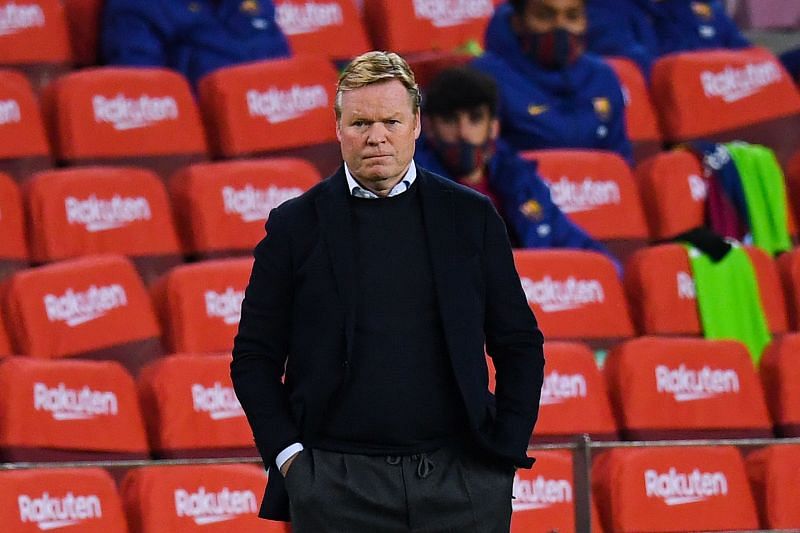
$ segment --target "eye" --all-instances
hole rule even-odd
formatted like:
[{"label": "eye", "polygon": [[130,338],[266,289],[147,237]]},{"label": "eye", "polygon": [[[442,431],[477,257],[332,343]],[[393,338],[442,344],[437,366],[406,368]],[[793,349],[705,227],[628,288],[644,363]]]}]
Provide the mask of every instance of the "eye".
[{"label": "eye", "polygon": [[364,126],[365,125],[365,121],[360,120],[356,120],[351,123],[352,126],[357,127],[359,128]]}]

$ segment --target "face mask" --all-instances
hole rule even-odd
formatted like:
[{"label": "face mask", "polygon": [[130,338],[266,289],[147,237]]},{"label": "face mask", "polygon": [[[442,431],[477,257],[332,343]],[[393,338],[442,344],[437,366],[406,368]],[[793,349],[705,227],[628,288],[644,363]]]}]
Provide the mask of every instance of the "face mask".
[{"label": "face mask", "polygon": [[522,51],[535,62],[545,68],[554,70],[561,69],[575,62],[584,50],[584,35],[576,35],[561,27],[558,27],[550,31],[542,33],[527,32],[521,37]]},{"label": "face mask", "polygon": [[494,152],[495,143],[491,139],[480,145],[476,145],[462,140],[455,142],[445,142],[437,139],[429,138],[429,141],[436,152],[440,161],[450,175],[456,178],[460,178],[468,175],[476,169],[483,166],[490,159]]}]

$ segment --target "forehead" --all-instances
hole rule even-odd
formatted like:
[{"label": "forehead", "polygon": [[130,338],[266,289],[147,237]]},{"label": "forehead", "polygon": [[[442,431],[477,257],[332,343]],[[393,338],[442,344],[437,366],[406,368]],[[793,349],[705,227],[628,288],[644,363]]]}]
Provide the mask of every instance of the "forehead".
[{"label": "forehead", "polygon": [[375,83],[343,92],[341,100],[342,115],[385,116],[414,112],[411,96],[400,80],[389,80]]}]

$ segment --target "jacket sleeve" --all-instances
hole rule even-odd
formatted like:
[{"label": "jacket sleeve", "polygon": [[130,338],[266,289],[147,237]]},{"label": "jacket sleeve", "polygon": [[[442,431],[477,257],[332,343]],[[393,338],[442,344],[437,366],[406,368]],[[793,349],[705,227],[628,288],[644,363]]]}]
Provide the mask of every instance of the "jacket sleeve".
[{"label": "jacket sleeve", "polygon": [[516,270],[510,245],[503,222],[488,200],[485,202],[484,269],[486,280],[486,297],[485,330],[487,353],[493,360],[496,371],[496,416],[492,437],[494,449],[519,466],[529,466],[531,462],[526,459],[526,452],[531,433],[537,419],[544,367],[543,337],[526,299]]},{"label": "jacket sleeve", "polygon": [[291,443],[300,441],[300,434],[290,413],[287,391],[282,382],[289,344],[292,291],[292,267],[290,233],[283,221],[279,210],[272,210],[267,223],[267,236],[255,247],[253,268],[243,302],[238,332],[234,341],[231,377],[235,391],[252,429],[256,445],[266,466],[272,465],[278,453]]},{"label": "jacket sleeve", "polygon": [[168,66],[166,49],[169,39],[168,30],[166,26],[168,17],[160,3],[152,0],[109,0],[104,7],[100,42],[104,62],[111,65],[140,66]]},{"label": "jacket sleeve", "polygon": [[715,2],[714,5],[715,16],[717,21],[717,30],[720,34],[723,47],[735,49],[750,47],[751,45],[750,41],[745,38],[734,21],[727,13],[724,6],[719,2]]},{"label": "jacket sleeve", "polygon": [[[636,62],[647,78],[654,59],[652,49],[652,42],[647,42],[642,37],[638,36],[632,20],[628,25],[626,18],[620,19],[620,7],[612,8],[606,5],[595,6],[590,1],[587,6],[587,17],[589,21],[589,26],[587,32],[587,49],[595,54],[603,56],[617,56],[626,57]],[[627,17],[634,17],[632,13]]]}]

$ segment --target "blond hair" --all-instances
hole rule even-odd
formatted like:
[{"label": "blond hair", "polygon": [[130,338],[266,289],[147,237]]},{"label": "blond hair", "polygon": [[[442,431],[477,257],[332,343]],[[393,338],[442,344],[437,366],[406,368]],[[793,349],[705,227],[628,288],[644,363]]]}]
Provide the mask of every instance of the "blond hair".
[{"label": "blond hair", "polygon": [[363,54],[352,60],[343,71],[338,80],[334,106],[337,121],[341,118],[341,108],[342,96],[344,92],[364,87],[371,84],[396,80],[400,81],[408,92],[414,112],[418,114],[421,100],[420,91],[415,79],[414,74],[406,61],[396,53],[380,51],[372,51]]}]

